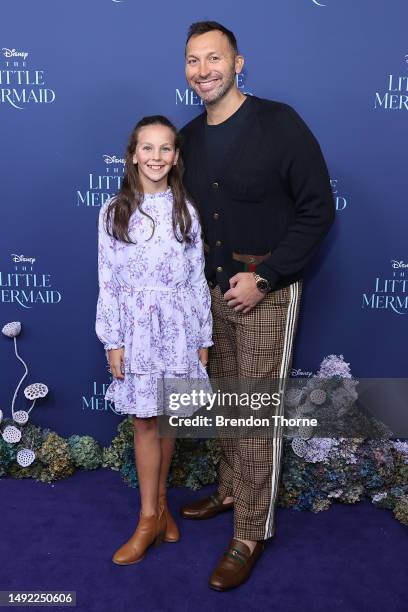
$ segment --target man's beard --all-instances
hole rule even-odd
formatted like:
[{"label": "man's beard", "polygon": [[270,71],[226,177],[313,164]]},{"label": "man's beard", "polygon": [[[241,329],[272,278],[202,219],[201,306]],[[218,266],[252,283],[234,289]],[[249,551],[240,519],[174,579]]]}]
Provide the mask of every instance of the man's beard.
[{"label": "man's beard", "polygon": [[215,93],[213,98],[206,100],[203,96],[202,100],[207,107],[216,103],[225,95],[229,92],[234,85],[236,76],[234,67],[229,74],[227,79],[220,89]]}]

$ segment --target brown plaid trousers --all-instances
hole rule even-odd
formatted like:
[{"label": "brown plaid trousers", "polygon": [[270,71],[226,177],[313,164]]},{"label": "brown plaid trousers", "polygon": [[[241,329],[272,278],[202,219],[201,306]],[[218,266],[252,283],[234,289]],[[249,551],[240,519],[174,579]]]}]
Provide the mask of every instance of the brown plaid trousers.
[{"label": "brown plaid trousers", "polygon": [[[282,386],[291,366],[293,343],[297,325],[302,287],[302,281],[298,281],[285,288],[269,293],[256,307],[246,314],[235,312],[224,299],[218,286],[212,289],[213,339],[215,345],[210,348],[209,363],[209,372],[212,379],[260,378],[277,380]],[[278,490],[283,439],[277,426],[273,437],[243,438],[221,438],[221,457],[219,467],[219,483],[218,492],[220,496],[232,496],[234,500],[234,537],[239,539],[262,540],[270,538],[274,534],[275,520],[275,505]],[[274,410],[274,414],[283,414],[283,404]]]}]

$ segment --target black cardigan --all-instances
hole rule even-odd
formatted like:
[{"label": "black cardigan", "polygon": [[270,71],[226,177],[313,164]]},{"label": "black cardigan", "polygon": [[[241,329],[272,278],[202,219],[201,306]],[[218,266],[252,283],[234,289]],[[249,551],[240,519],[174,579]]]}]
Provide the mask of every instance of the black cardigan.
[{"label": "black cardigan", "polygon": [[221,175],[214,181],[210,181],[206,167],[204,135],[206,116],[205,112],[194,119],[182,129],[182,154],[185,166],[184,183],[200,213],[206,247],[206,277],[211,284],[218,284],[224,293],[229,287],[229,278],[246,267],[231,254],[271,255],[256,266],[256,272],[270,281],[274,291],[302,278],[304,268],[333,222],[335,211],[328,171],[317,140],[294,109],[285,104],[253,97],[251,101],[251,110],[245,126],[237,135],[237,139],[225,161]]}]

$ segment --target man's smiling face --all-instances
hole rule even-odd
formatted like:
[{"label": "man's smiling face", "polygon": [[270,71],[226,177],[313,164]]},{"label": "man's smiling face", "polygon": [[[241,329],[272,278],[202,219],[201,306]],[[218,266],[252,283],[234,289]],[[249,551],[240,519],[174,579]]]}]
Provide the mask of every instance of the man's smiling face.
[{"label": "man's smiling face", "polygon": [[234,86],[236,74],[241,71],[243,63],[242,56],[236,55],[227,38],[221,31],[215,30],[203,34],[193,35],[188,42],[186,49],[186,63],[185,67],[186,77],[189,85],[203,101],[206,105],[213,104],[221,98]]}]

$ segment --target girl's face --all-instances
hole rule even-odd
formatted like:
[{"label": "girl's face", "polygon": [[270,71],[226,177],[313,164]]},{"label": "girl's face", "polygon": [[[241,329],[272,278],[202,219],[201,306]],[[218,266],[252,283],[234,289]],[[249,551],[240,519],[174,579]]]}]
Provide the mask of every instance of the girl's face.
[{"label": "girl's face", "polygon": [[179,155],[179,151],[175,149],[175,139],[173,131],[166,126],[160,125],[152,125],[140,128],[136,148],[133,157],[133,163],[137,164],[139,176],[145,191],[157,191],[167,186],[167,176],[173,166],[177,163]]}]

